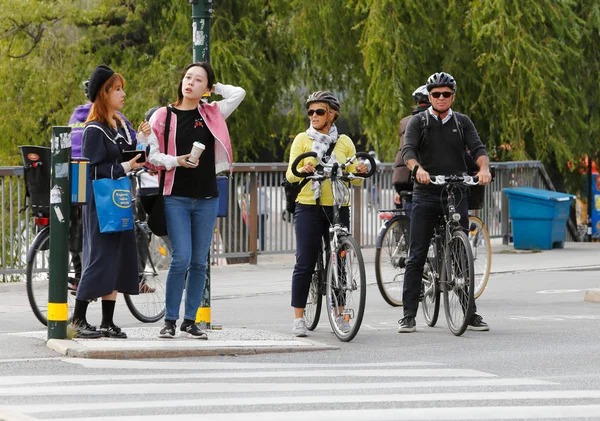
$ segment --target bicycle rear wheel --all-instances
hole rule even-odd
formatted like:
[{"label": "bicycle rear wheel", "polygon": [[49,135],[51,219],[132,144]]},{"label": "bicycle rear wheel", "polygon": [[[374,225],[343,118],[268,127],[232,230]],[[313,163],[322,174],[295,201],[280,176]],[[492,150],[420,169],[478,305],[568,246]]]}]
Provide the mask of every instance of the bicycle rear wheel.
[{"label": "bicycle rear wheel", "polygon": [[326,289],[328,316],[334,334],[343,342],[347,342],[353,339],[359,331],[363,318],[366,299],[366,277],[363,257],[360,248],[353,237],[346,235],[339,237],[337,249],[329,256],[327,266]]},{"label": "bicycle rear wheel", "polygon": [[428,326],[433,327],[436,325],[439,316],[440,300],[441,293],[438,281],[439,271],[437,268],[437,258],[435,250],[433,256],[428,256],[424,267],[422,281],[423,294],[422,307],[424,317]]},{"label": "bicycle rear wheel", "polygon": [[318,257],[314,272],[312,276],[306,305],[304,311],[304,317],[307,329],[311,331],[316,328],[320,319],[320,315],[321,311],[323,294],[322,287],[325,277],[326,249],[323,241]]},{"label": "bicycle rear wheel", "polygon": [[409,217],[402,217],[393,220],[384,230],[381,241],[381,246],[376,249],[375,260],[375,266],[377,285],[382,296],[387,303],[392,306],[402,306],[402,300],[404,276],[405,269],[408,256],[408,247]]},{"label": "bicycle rear wheel", "polygon": [[469,216],[469,242],[471,245],[473,256],[475,275],[475,285],[474,296],[476,300],[482,294],[486,287],[490,275],[492,258],[490,237],[487,229],[479,217],[473,216]]},{"label": "bicycle rear wheel", "polygon": [[133,316],[142,322],[149,323],[155,322],[163,318],[165,313],[166,280],[170,265],[171,259],[171,248],[170,243],[167,237],[160,237],[144,231],[143,235],[138,235],[138,253],[145,253],[141,255],[147,256],[145,266],[140,269],[140,295],[124,295],[125,301]]},{"label": "bicycle rear wheel", "polygon": [[443,288],[445,313],[449,329],[454,335],[459,336],[464,333],[472,316],[474,304],[474,279],[473,258],[469,242],[466,234],[461,230],[456,230],[452,234],[448,247],[448,251],[444,257],[445,258],[443,272],[446,281]]},{"label": "bicycle rear wheel", "polygon": [[[36,317],[43,325],[47,325],[48,302],[49,288],[49,265],[50,261],[49,240],[49,230],[41,234],[40,241],[33,245],[29,251],[30,257],[27,262],[26,277],[26,287],[28,299],[33,312]],[[70,257],[69,270],[67,276],[68,283],[67,300],[69,312],[68,319],[71,320],[75,302],[76,290],[81,274],[82,269],[81,260],[79,254],[70,253]]]}]

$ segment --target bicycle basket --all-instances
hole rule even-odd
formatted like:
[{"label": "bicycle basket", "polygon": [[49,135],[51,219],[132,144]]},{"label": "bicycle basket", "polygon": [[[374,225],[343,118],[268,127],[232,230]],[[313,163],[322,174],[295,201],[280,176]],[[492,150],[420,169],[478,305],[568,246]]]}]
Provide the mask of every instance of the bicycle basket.
[{"label": "bicycle basket", "polygon": [[45,217],[49,217],[50,199],[51,165],[51,150],[49,147],[35,146],[19,146],[22,155],[24,168],[24,174],[26,189],[26,194],[29,198],[29,203],[31,210],[33,216]]}]

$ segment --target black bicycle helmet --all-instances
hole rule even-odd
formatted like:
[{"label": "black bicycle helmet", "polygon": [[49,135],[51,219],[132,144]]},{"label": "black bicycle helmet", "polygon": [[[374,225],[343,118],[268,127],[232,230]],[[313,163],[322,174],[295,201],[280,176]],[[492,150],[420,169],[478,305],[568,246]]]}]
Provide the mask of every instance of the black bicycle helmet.
[{"label": "black bicycle helmet", "polygon": [[430,91],[434,88],[441,87],[448,87],[455,91],[456,91],[456,82],[454,78],[448,73],[443,72],[435,73],[428,78],[426,86],[427,90]]},{"label": "black bicycle helmet", "polygon": [[413,92],[412,96],[417,104],[423,103],[425,102],[429,102],[429,98],[428,97],[429,93],[427,89],[426,85],[422,85]]},{"label": "black bicycle helmet", "polygon": [[326,91],[316,91],[311,94],[306,101],[305,105],[308,110],[310,104],[317,102],[322,102],[326,103],[334,110],[340,112],[340,103],[338,99],[330,92]]}]

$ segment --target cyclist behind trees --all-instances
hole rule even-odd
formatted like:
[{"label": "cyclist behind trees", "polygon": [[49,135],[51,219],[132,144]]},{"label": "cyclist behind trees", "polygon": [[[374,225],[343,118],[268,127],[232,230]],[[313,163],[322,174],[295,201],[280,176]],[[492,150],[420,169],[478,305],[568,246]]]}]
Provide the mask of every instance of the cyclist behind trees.
[{"label": "cyclist behind trees", "polygon": [[404,144],[404,138],[407,125],[412,116],[426,110],[431,106],[426,85],[422,85],[413,92],[412,96],[417,105],[410,115],[403,118],[400,123],[400,145],[394,162],[394,166],[392,178],[392,183],[396,191],[394,202],[404,209],[410,209],[410,200],[406,200],[402,198],[402,192],[412,192],[413,188],[413,182],[411,178],[411,172],[406,165],[402,157],[402,148]]},{"label": "cyclist behind trees", "polygon": [[[451,106],[455,98],[456,82],[450,74],[441,71],[430,76],[426,85],[432,105],[424,112],[429,113],[429,125],[422,134],[421,118],[419,114],[412,116],[406,127],[405,140],[402,150],[403,160],[416,179],[414,187],[412,209],[410,221],[410,238],[409,253],[404,280],[403,295],[403,306],[404,316],[400,321],[398,332],[414,332],[416,328],[415,319],[419,301],[424,265],[437,220],[445,212],[447,196],[441,201],[442,187],[430,184],[430,173],[438,175],[461,175],[467,172],[465,157],[465,145],[469,150],[479,168],[477,175],[482,186],[491,181],[487,151],[481,140],[471,120],[466,116],[452,111]],[[461,217],[460,224],[468,230],[468,209],[465,191],[456,208]],[[474,313],[468,327],[472,330],[490,330],[474,307]],[[464,142],[461,136],[457,124],[461,126],[464,133]]]},{"label": "cyclist behind trees", "polygon": [[[299,337],[307,336],[307,327],[303,317],[309,291],[310,284],[317,260],[322,238],[328,235],[328,229],[333,216],[333,196],[329,179],[322,182],[313,180],[307,183],[298,194],[294,217],[294,225],[296,237],[296,261],[292,277],[292,295],[291,304],[294,309],[294,319],[292,329],[292,334]],[[286,177],[291,183],[303,181],[292,174],[291,165],[298,156],[304,153],[314,151],[321,158],[329,152],[331,159],[343,164],[346,159],[355,155],[356,149],[352,140],[347,135],[339,135],[334,123],[340,114],[340,102],[331,92],[318,91],[311,94],[305,103],[311,126],[304,132],[297,135],[292,144]],[[314,158],[306,158],[299,172],[314,173],[318,161]],[[340,221],[343,226],[349,228],[349,203],[340,208]],[[364,163],[347,167],[348,172],[366,173],[368,169]],[[342,331],[347,331],[349,327],[348,322],[341,315],[336,321]],[[351,184],[360,185],[362,180],[353,180]]]}]

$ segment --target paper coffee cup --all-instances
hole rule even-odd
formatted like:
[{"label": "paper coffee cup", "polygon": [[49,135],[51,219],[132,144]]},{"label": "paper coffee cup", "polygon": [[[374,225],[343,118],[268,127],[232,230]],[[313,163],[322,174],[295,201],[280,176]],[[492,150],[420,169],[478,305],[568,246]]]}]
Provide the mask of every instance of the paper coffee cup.
[{"label": "paper coffee cup", "polygon": [[205,148],[205,145],[199,142],[194,142],[193,145],[191,152],[190,151],[191,155],[187,160],[188,162],[192,164],[197,164],[199,159]]}]

